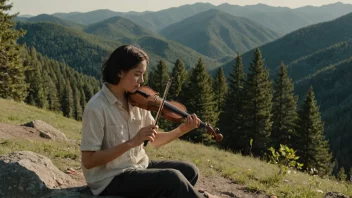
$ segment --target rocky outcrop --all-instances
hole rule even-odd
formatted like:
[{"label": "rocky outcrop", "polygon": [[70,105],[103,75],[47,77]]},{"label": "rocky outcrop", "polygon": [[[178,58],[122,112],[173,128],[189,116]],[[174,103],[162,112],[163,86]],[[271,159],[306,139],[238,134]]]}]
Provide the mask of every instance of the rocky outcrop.
[{"label": "rocky outcrop", "polygon": [[[33,197],[52,198],[65,198],[67,197],[76,198],[86,197],[91,198],[95,197],[91,192],[87,186],[81,186],[73,179],[68,175],[64,173],[54,166],[50,159],[39,154],[29,151],[19,151],[10,153],[9,154],[0,156],[0,197],[13,198]],[[114,197],[118,198],[122,197]]]},{"label": "rocky outcrop", "polygon": [[0,156],[0,196],[9,197],[18,197],[37,196],[42,194],[48,192],[48,189],[58,189],[71,187],[75,187],[75,181],[52,164],[52,163],[47,157],[28,151],[11,152],[8,155]]},{"label": "rocky outcrop", "polygon": [[56,140],[68,141],[64,133],[60,132],[59,130],[44,122],[40,120],[34,120],[23,125],[25,126],[34,128],[40,132],[40,136],[44,138]]}]

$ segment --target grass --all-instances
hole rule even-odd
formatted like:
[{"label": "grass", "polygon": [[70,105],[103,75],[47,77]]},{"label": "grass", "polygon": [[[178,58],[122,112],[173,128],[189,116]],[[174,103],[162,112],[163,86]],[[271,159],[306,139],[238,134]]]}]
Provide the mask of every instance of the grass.
[{"label": "grass", "polygon": [[[327,192],[333,191],[342,193],[352,197],[352,184],[344,182],[339,182],[335,180],[313,176],[304,173],[291,171],[291,173],[284,176],[278,175],[279,169],[276,165],[269,164],[258,159],[243,156],[219,149],[215,147],[209,147],[199,144],[194,144],[180,140],[176,140],[158,149],[153,149],[147,146],[147,152],[151,159],[167,159],[191,161],[197,165],[203,175],[210,176],[215,175],[219,175],[230,179],[234,182],[247,186],[247,190],[253,192],[261,192],[269,195],[274,194],[279,197],[295,198],[322,197]],[[6,140],[0,140],[0,155],[8,153],[12,151],[27,150],[35,152],[43,155],[49,157],[58,168],[63,171],[70,167],[79,167],[80,163],[80,154],[79,149],[81,122],[66,118],[57,113],[50,112],[20,103],[7,100],[0,99],[0,122],[16,124],[22,124],[37,119],[44,121],[63,132],[70,139],[77,140],[68,142],[40,141],[14,139]],[[317,191],[320,189],[323,193]]]}]

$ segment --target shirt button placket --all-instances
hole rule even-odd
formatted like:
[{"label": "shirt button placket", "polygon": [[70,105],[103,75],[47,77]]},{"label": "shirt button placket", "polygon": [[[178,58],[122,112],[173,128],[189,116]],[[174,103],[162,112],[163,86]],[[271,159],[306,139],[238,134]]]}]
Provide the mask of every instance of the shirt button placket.
[{"label": "shirt button placket", "polygon": [[[128,131],[129,135],[129,139],[131,139],[131,121],[132,123],[131,118],[132,117],[128,116],[127,123]],[[133,164],[134,164],[136,163],[134,157],[134,149],[136,148],[132,148],[129,153],[129,156]],[[130,115],[129,113],[128,115]]]}]

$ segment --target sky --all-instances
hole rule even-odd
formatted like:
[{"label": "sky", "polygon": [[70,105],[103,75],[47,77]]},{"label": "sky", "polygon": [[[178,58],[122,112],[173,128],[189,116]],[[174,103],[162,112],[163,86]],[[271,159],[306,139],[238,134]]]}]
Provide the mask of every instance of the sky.
[{"label": "sky", "polygon": [[187,4],[193,4],[197,2],[207,2],[215,5],[219,5],[223,3],[228,3],[234,5],[254,5],[260,3],[270,5],[270,6],[295,8],[308,5],[317,6],[325,5],[337,2],[340,2],[348,4],[352,4],[352,0],[210,0],[206,1],[198,0],[9,0],[13,5],[11,13],[15,13],[19,12],[21,15],[30,14],[28,15],[51,14],[61,12],[67,13],[70,12],[87,12],[100,9],[108,9],[113,11],[122,12],[135,11],[139,12],[146,11],[157,11],[173,7],[176,7]]}]

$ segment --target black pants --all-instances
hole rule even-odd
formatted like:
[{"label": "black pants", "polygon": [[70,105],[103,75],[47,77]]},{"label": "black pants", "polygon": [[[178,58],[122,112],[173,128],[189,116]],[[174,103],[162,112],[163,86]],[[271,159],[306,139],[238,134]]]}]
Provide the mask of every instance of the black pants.
[{"label": "black pants", "polygon": [[153,197],[157,198],[161,197],[170,198],[204,198],[204,196],[198,192],[194,187],[198,179],[199,170],[194,164],[187,162],[165,160],[167,161],[151,161],[147,169],[143,170],[130,170],[116,176],[100,195],[103,196],[120,196],[128,198],[149,198]]}]

